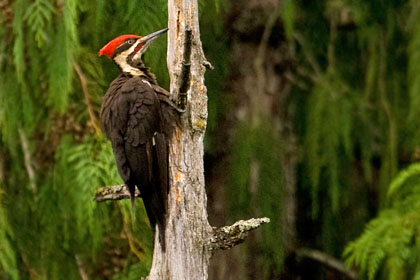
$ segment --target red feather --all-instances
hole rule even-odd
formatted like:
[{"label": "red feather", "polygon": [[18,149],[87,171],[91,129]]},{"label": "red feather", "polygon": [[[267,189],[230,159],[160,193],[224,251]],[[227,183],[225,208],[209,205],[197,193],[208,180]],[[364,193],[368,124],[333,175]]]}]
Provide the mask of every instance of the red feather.
[{"label": "red feather", "polygon": [[122,35],[118,37],[117,37],[109,42],[103,47],[100,50],[98,54],[100,55],[98,56],[105,55],[109,58],[113,58],[112,57],[116,48],[122,44],[126,39],[131,38],[137,39],[141,37],[137,35]]}]

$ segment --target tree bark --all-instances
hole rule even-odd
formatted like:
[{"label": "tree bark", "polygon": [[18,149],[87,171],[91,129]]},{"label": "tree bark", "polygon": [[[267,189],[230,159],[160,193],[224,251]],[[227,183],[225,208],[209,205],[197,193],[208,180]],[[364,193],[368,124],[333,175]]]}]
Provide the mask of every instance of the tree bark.
[{"label": "tree bark", "polygon": [[210,63],[206,61],[202,48],[200,37],[197,0],[168,0],[168,49],[167,62],[171,82],[170,89],[173,100],[177,100],[178,106],[186,111],[182,115],[180,128],[176,129],[170,143],[169,163],[170,187],[168,202],[167,222],[165,236],[165,251],[161,246],[156,233],[152,268],[147,280],[176,279],[208,279],[209,260],[214,251],[218,249],[228,249],[242,242],[251,230],[258,228],[261,224],[269,222],[268,218],[240,221],[231,226],[218,229],[210,227],[207,214],[207,197],[205,189],[204,170],[204,147],[203,142],[207,121],[207,90],[203,80],[206,67],[211,67]]},{"label": "tree bark", "polygon": [[207,101],[206,88],[204,84],[205,60],[201,45],[198,20],[198,9],[196,0],[168,0],[168,48],[167,63],[171,81],[170,90],[174,100],[179,100],[178,105],[183,108],[188,98],[186,110],[181,119],[181,128],[175,130],[170,146],[169,162],[170,188],[168,203],[168,212],[165,239],[166,246],[165,251],[161,247],[156,233],[152,268],[148,280],[173,279],[207,279],[208,268],[210,255],[206,248],[206,243],[212,231],[211,227],[208,222],[206,209],[207,199],[204,186],[203,141],[207,117]]},{"label": "tree bark", "polygon": [[[129,199],[130,197],[130,193],[128,188],[126,185],[122,184],[123,185],[108,186],[102,187],[97,190],[95,194],[94,200],[97,202],[102,202],[108,200],[116,200]],[[135,197],[141,197],[141,195],[138,189],[136,187],[135,192]]]}]

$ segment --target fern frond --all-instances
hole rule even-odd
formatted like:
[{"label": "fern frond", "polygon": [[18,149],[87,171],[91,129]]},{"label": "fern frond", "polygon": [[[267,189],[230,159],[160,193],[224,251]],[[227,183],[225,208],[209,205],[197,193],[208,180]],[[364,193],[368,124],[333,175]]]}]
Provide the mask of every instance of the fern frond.
[{"label": "fern frond", "polygon": [[48,39],[46,33],[47,25],[51,24],[52,20],[52,15],[54,11],[54,8],[51,3],[47,0],[37,0],[31,4],[27,9],[24,15],[24,18],[32,32],[35,34],[35,38],[38,46],[40,49]]},{"label": "fern frond", "polygon": [[[64,138],[57,155],[58,165],[56,171],[57,180],[61,187],[69,190],[63,199],[66,199],[71,202],[74,216],[70,216],[66,222],[69,228],[76,227],[77,239],[81,242],[89,235],[96,249],[101,239],[104,230],[103,227],[106,221],[105,217],[98,217],[98,211],[99,205],[91,200],[98,186],[108,185],[118,183],[120,180],[114,163],[114,159],[108,143],[102,138],[96,138],[92,137],[81,144],[75,145],[69,138]],[[69,169],[62,174],[69,174],[63,177],[58,174],[64,172],[64,168]]]},{"label": "fern frond", "polygon": [[0,248],[0,266],[7,275],[13,280],[19,280],[19,270],[16,257],[15,250],[12,246],[11,240],[14,236],[13,233],[12,228],[9,223],[4,209],[2,203],[2,198],[1,193],[2,189],[2,185],[0,183],[0,243],[2,244]]},{"label": "fern frond", "polygon": [[15,6],[15,13],[13,23],[13,30],[15,37],[13,48],[14,65],[16,69],[16,74],[18,82],[23,83],[23,74],[25,70],[25,64],[24,47],[25,49],[24,40],[25,35],[24,30],[24,23],[23,21],[25,9],[28,5],[28,0],[17,0]]},{"label": "fern frond", "polygon": [[343,254],[348,265],[354,265],[360,267],[361,272],[366,274],[369,279],[374,279],[379,270],[384,264],[388,271],[389,279],[406,279],[407,274],[406,272],[413,260],[416,259],[416,249],[419,245],[419,241],[417,237],[420,233],[420,194],[420,177],[418,176],[420,171],[420,165],[415,163],[399,173],[393,181],[389,189],[388,198],[392,197],[394,201],[391,207],[382,211],[377,218],[373,219],[366,227],[363,233],[357,240],[350,243],[345,250]]},{"label": "fern frond", "polygon": [[62,113],[67,109],[69,99],[69,95],[72,87],[71,82],[72,73],[71,60],[71,46],[66,31],[66,27],[63,21],[60,21],[57,25],[53,40],[54,43],[50,44],[50,54],[48,58],[48,64],[47,68],[49,79],[49,86],[47,103],[58,111]]},{"label": "fern frond", "polygon": [[401,189],[408,179],[414,176],[420,176],[420,163],[415,163],[413,164],[412,164],[407,168],[401,171],[392,181],[388,190],[388,197],[392,197],[396,192],[401,192]]},{"label": "fern frond", "polygon": [[352,144],[351,133],[353,129],[353,120],[355,117],[355,110],[348,96],[349,90],[337,73],[330,72],[326,74],[314,88],[311,96],[308,102],[307,129],[305,137],[305,141],[307,164],[312,186],[311,192],[312,196],[312,212],[315,217],[318,212],[318,195],[321,175],[324,171],[328,178],[327,187],[333,211],[337,212],[340,198],[339,195],[340,183],[339,174],[340,160],[339,156],[341,149],[345,149],[347,157],[351,157],[353,145]]}]

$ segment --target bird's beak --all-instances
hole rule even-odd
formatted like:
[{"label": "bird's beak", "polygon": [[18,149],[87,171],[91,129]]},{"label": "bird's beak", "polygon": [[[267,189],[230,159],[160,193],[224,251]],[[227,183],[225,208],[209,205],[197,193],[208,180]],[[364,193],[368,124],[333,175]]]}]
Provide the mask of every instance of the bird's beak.
[{"label": "bird's beak", "polygon": [[140,38],[140,42],[143,43],[151,42],[152,41],[161,35],[167,32],[168,30],[168,28],[167,28],[160,30],[145,36]]},{"label": "bird's beak", "polygon": [[168,27],[164,29],[160,30],[140,38],[137,40],[138,44],[137,44],[135,49],[134,50],[135,55],[131,59],[135,62],[141,60],[142,55],[143,55],[153,41],[155,39],[168,31]]}]

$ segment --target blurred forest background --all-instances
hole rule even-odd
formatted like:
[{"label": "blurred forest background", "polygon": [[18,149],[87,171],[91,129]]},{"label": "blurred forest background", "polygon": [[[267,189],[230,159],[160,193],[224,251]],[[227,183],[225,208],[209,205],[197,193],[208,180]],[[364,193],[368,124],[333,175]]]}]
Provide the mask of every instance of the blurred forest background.
[{"label": "blurred forest background", "polygon": [[[215,66],[205,74],[209,97],[209,117],[205,145],[205,162],[209,217],[214,226],[228,225],[239,219],[264,216],[271,217],[271,223],[254,232],[246,242],[230,251],[215,253],[210,270],[210,279],[345,279],[355,274],[340,272],[309,257],[308,252],[320,252],[345,264],[362,279],[420,279],[420,2],[396,0],[199,0],[202,41],[207,58]],[[121,34],[147,34],[167,26],[167,3],[163,0],[92,1],[72,0],[0,0],[0,279],[136,279],[147,274],[151,265],[152,233],[143,209],[138,202],[134,216],[127,201],[98,204],[92,200],[96,189],[101,186],[120,183],[111,149],[98,124],[98,112],[103,94],[118,70],[112,62],[97,55],[98,50],[108,41]],[[161,85],[168,87],[166,64],[166,36],[153,43],[145,56],[145,61],[156,74]]]}]

